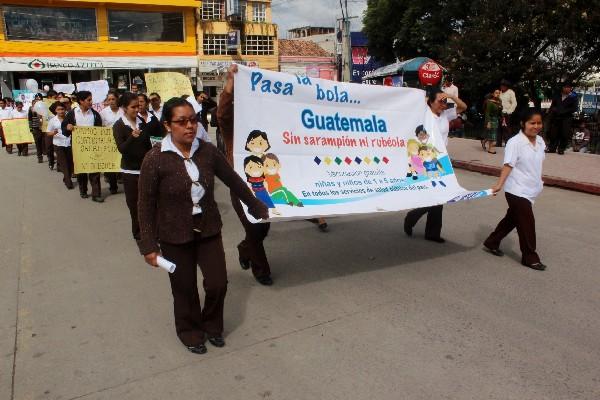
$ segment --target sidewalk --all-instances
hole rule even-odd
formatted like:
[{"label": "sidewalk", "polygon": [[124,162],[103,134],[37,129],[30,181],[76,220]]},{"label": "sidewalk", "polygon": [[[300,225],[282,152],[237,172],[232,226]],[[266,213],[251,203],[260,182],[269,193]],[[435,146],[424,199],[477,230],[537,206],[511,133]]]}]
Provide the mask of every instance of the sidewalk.
[{"label": "sidewalk", "polygon": [[[564,155],[552,154],[547,154],[544,164],[543,180],[547,186],[555,186],[592,194],[600,195],[600,155],[575,153],[569,150]],[[478,140],[455,138],[450,138],[448,148],[454,167],[482,173],[495,176],[499,176],[503,160],[504,148],[498,148],[496,156],[483,151]]]}]

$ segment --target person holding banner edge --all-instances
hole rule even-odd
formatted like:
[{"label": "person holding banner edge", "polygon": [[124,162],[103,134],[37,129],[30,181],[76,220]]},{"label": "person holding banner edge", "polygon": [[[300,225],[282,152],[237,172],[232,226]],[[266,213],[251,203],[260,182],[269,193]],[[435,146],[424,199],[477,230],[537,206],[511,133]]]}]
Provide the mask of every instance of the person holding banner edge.
[{"label": "person holding banner edge", "polygon": [[[254,278],[262,285],[269,286],[273,284],[270,267],[264,247],[264,241],[268,234],[270,229],[270,223],[258,223],[254,224],[249,221],[238,198],[232,191],[231,195],[232,205],[237,215],[245,230],[245,237],[238,245],[239,261],[242,269],[246,270],[251,268]],[[221,94],[219,104],[217,110],[217,116],[223,139],[225,143],[226,155],[228,162],[233,166],[234,119],[234,77],[238,70],[237,65],[233,64],[229,67],[227,75],[227,81]]]},{"label": "person holding banner edge", "polygon": [[[173,98],[165,103],[163,113],[163,124],[168,133],[161,143],[147,153],[142,164],[139,180],[139,193],[138,208],[141,238],[139,245],[140,251],[149,265],[156,267],[159,253],[178,267],[169,275],[174,301],[175,324],[178,337],[189,350],[197,355],[206,353],[206,339],[215,347],[223,347],[225,343],[223,336],[223,319],[224,301],[227,289],[227,273],[221,232],[222,222],[214,196],[214,179],[216,175],[239,198],[248,206],[249,211],[255,218],[264,219],[269,216],[266,206],[256,198],[219,150],[213,145],[197,138],[198,121],[193,108],[185,99]],[[197,285],[197,269],[199,265],[202,273],[205,295],[204,308],[201,308]]]},{"label": "person holding banner edge", "polygon": [[[71,137],[72,133],[76,126],[91,126],[102,127],[102,119],[99,113],[92,108],[92,94],[88,91],[79,91],[76,95],[79,106],[66,114],[65,118],[62,123],[62,133],[67,137]],[[100,172],[87,174],[83,173],[77,174],[77,179],[81,198],[85,199],[89,197],[87,193],[89,180],[92,188],[92,201],[100,203],[105,202],[101,195],[101,191]]]},{"label": "person holding banner edge", "polygon": [[[426,96],[426,100],[429,107],[425,120],[428,126],[437,127],[441,137],[447,147],[448,144],[449,122],[457,118],[457,115],[465,111],[468,107],[461,99],[456,96],[450,96],[437,87],[430,87],[427,91]],[[443,205],[427,207],[414,209],[408,212],[404,221],[404,230],[407,236],[412,236],[414,227],[422,216],[427,214],[427,219],[425,231],[425,239],[431,241],[438,243],[444,243],[445,241],[441,236]],[[448,109],[448,98],[455,102],[455,107]]]}]

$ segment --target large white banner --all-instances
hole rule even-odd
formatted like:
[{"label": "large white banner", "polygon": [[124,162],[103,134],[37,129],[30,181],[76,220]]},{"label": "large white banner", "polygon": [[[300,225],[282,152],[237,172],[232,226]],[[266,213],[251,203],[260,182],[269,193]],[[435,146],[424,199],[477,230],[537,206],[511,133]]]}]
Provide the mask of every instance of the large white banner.
[{"label": "large white banner", "polygon": [[342,83],[239,66],[235,79],[235,122],[234,161],[236,172],[246,180],[256,196],[269,206],[272,220],[394,211],[435,205],[488,196],[490,192],[485,190],[473,192],[463,189],[458,183],[443,141],[434,123],[422,90]]}]

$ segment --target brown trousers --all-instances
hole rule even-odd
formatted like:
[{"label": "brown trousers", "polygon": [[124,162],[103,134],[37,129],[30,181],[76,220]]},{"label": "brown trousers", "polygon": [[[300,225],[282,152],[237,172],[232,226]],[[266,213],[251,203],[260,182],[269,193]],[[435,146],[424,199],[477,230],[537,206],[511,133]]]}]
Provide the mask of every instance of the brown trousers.
[{"label": "brown trousers", "polygon": [[74,169],[73,161],[72,148],[70,147],[55,146],[58,164],[63,174],[63,183],[69,188],[74,187],[71,179]]},{"label": "brown trousers", "polygon": [[[141,239],[138,216],[137,210],[138,196],[138,187],[139,175],[123,173],[122,177],[123,181],[126,203],[128,207],[130,213],[132,228],[132,235],[136,241],[142,240]],[[116,173],[115,178],[116,180]]]},{"label": "brown trousers", "polygon": [[405,219],[405,224],[411,227],[411,228],[415,226],[421,217],[425,214],[427,214],[427,218],[425,230],[425,237],[435,239],[440,238],[442,227],[442,220],[443,208],[442,204],[437,206],[427,207],[414,209],[408,212]]},{"label": "brown trousers", "polygon": [[270,276],[271,272],[264,246],[264,241],[268,234],[270,229],[270,223],[251,223],[247,218],[240,200],[231,192],[232,205],[238,217],[244,228],[246,234],[244,240],[238,244],[239,257],[241,261],[250,261],[253,274],[256,277]]},{"label": "brown trousers", "polygon": [[[174,303],[174,310],[176,333],[185,346],[192,346],[204,343],[206,333],[209,337],[221,335],[223,331],[223,321],[224,301],[227,289],[227,275],[224,251],[221,234],[208,238],[203,238],[197,233],[194,241],[184,244],[176,245],[160,242],[162,256],[168,260],[176,264],[177,268],[173,274],[169,274]],[[197,266],[200,267],[203,277],[203,285],[205,293],[204,308],[201,308],[197,284]]]},{"label": "brown trousers", "polygon": [[490,249],[498,249],[502,240],[516,227],[519,239],[520,248],[522,253],[522,264],[528,266],[541,262],[536,250],[536,241],[535,220],[531,202],[524,198],[509,193],[505,193],[506,199],[509,207],[505,216],[483,244]]},{"label": "brown trousers", "polygon": [[79,190],[81,194],[87,194],[88,188],[88,179],[92,189],[92,197],[101,197],[101,190],[100,173],[92,173],[88,174],[82,173],[84,174],[77,174],[77,181],[79,186]]}]

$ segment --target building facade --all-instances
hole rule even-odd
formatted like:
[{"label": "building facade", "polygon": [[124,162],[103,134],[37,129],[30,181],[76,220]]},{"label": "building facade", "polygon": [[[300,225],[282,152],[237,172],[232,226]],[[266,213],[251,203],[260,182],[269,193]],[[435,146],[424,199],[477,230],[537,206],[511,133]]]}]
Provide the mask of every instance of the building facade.
[{"label": "building facade", "polygon": [[110,86],[124,90],[129,89],[131,84],[143,81],[145,71],[180,71],[195,77],[197,65],[196,13],[202,3],[198,0],[105,0],[100,1],[84,0],[5,0],[0,3],[0,80],[12,90],[24,89],[24,82],[28,79],[35,79],[41,88],[58,83],[66,84],[101,79],[108,79]]},{"label": "building facade", "polygon": [[198,17],[199,77],[202,81],[203,89],[212,96],[216,96],[223,86],[223,72],[233,63],[244,64],[272,70],[278,70],[278,34],[277,25],[272,23],[271,6],[271,0],[203,0]]},{"label": "building facade", "polygon": [[282,72],[299,75],[305,75],[314,78],[318,78],[330,80],[337,80],[337,72],[336,57],[322,48],[317,44],[310,41],[281,39],[279,42],[279,70]]}]

